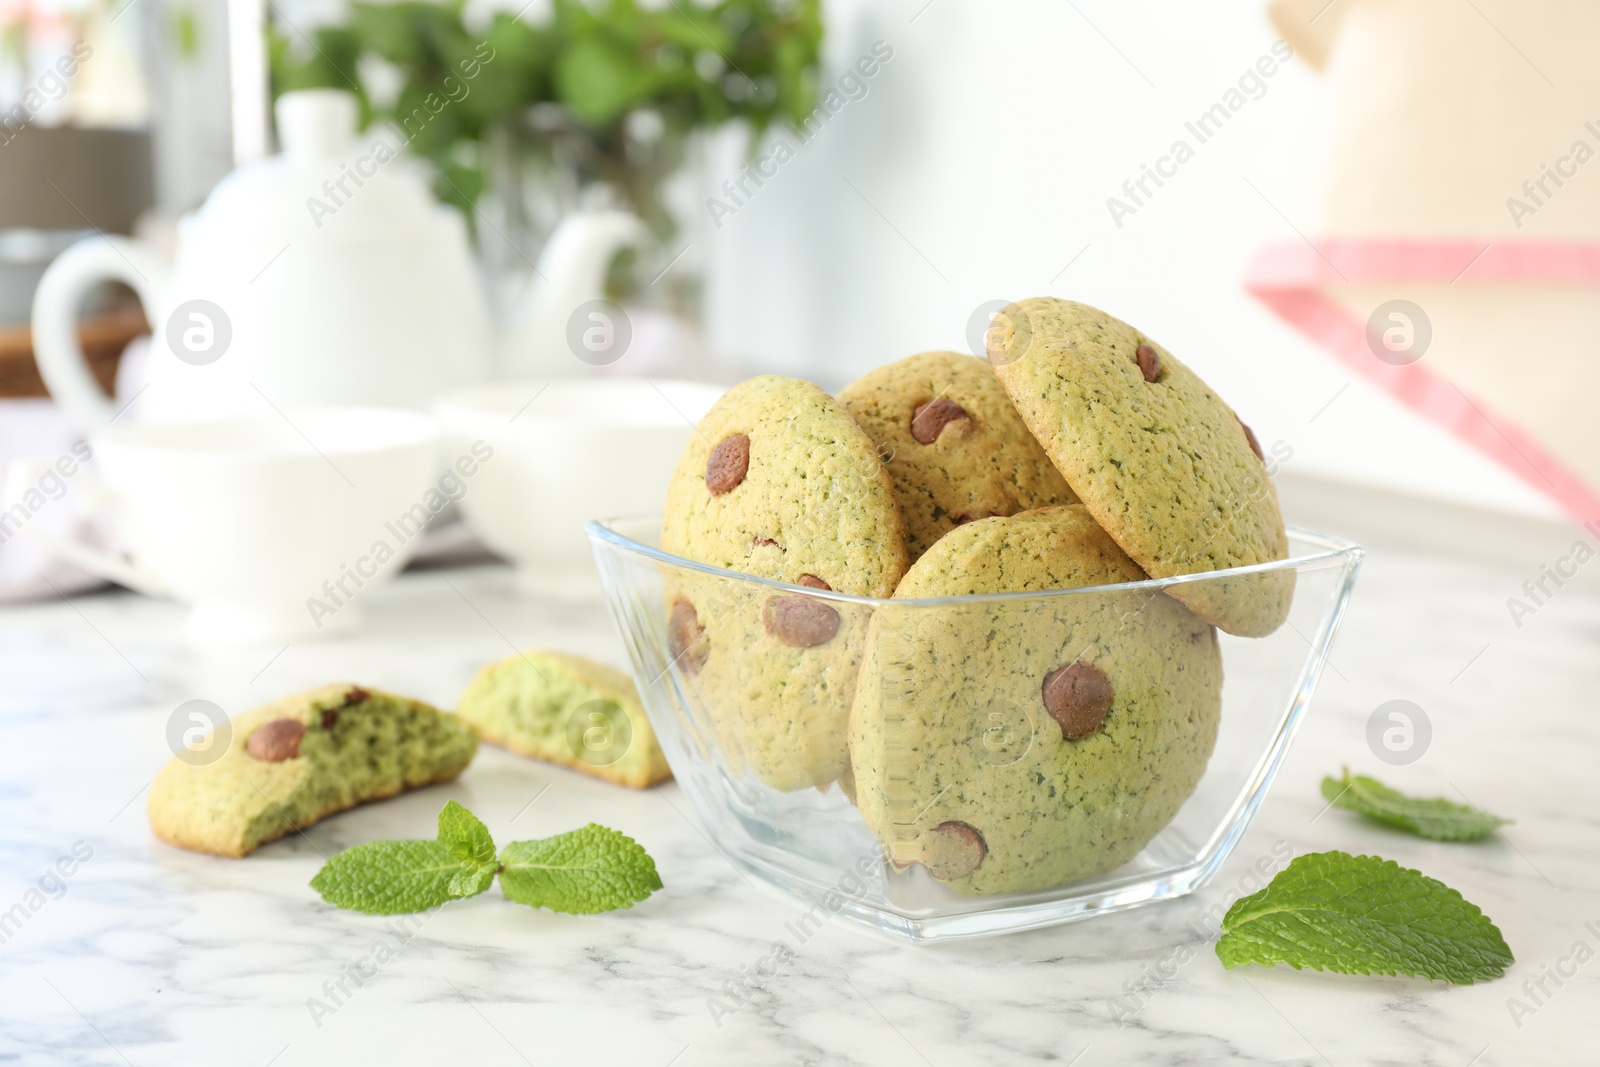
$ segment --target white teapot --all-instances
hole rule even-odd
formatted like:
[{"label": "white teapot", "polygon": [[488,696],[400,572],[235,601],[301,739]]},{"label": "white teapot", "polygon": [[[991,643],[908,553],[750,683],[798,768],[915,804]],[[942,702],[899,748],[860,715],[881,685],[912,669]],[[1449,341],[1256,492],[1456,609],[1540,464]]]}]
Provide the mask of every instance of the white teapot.
[{"label": "white teapot", "polygon": [[219,183],[201,209],[180,219],[173,261],[141,241],[112,236],[89,238],[63,253],[46,272],[35,295],[32,325],[37,362],[53,397],[86,430],[104,427],[116,414],[87,369],[75,332],[75,312],[89,288],[109,278],[128,283],[143,302],[154,333],[133,416],[139,421],[225,417],[293,406],[348,404],[424,409],[443,391],[503,374],[549,377],[585,370],[568,346],[568,320],[602,294],[604,268],[617,248],[642,241],[646,231],[636,216],[620,211],[579,212],[567,217],[545,245],[534,284],[502,334],[494,326],[459,212],[435,203],[415,162],[397,152],[402,135],[393,127],[376,140],[356,138],[356,100],[340,90],[309,90],[284,94],[276,109],[283,154],[237,170]]}]

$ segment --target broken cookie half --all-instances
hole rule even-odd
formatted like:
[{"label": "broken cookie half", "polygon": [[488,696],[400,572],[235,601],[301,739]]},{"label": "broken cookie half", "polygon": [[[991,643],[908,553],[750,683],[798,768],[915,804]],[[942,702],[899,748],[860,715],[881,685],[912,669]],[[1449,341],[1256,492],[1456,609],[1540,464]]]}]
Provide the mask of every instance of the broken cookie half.
[{"label": "broken cookie half", "polygon": [[259,847],[352,806],[458,777],[478,748],[475,732],[466,722],[419,701],[346,683],[336,683],[289,696],[232,720],[232,740],[220,758],[202,764],[175,757],[161,770],[151,788],[147,811],[155,836],[178,847],[230,857],[244,857]]},{"label": "broken cookie half", "polygon": [[457,713],[479,731],[484,740],[517,753],[556,764],[617,784],[642,790],[672,777],[631,678],[622,672],[573,654],[528,650],[481,669],[458,700]]}]

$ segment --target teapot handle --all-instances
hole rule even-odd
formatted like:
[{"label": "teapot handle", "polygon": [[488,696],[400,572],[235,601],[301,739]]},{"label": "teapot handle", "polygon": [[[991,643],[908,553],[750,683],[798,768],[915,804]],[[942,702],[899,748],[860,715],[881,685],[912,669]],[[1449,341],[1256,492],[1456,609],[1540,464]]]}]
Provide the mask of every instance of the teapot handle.
[{"label": "teapot handle", "polygon": [[[33,299],[31,324],[33,347],[40,374],[56,403],[87,432],[108,426],[116,412],[111,402],[104,395],[92,375],[77,337],[77,310],[92,287],[106,280],[122,281],[135,290],[149,317],[153,315],[169,272],[166,263],[144,245],[128,238],[102,235],[81,240],[56,258],[44,272]],[[159,333],[159,324],[152,322],[153,329]]]},{"label": "teapot handle", "polygon": [[568,347],[569,322],[581,306],[603,296],[605,270],[613,255],[623,247],[642,247],[649,238],[648,227],[635,215],[625,211],[608,209],[573,212],[564,218],[547,241],[538,260],[536,280],[513,314],[509,340],[501,361],[500,376],[510,378],[574,374],[583,368]]}]

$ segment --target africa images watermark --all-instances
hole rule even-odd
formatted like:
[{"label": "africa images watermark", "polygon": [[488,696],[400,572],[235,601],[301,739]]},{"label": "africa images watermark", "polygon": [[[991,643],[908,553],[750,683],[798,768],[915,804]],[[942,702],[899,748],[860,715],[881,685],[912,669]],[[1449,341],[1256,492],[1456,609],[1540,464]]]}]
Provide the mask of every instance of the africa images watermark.
[{"label": "africa images watermark", "polygon": [[386,936],[374,942],[369,952],[341,968],[337,978],[325,979],[321,986],[322,997],[312,996],[307,998],[306,1007],[316,1027],[321,1030],[325,1019],[334,1015],[353,998],[354,992],[373,980],[408,947],[422,927],[446,905],[441,904],[422,912],[403,915],[386,921],[382,928]]},{"label": "africa images watermark", "polygon": [[430,91],[412,111],[398,121],[391,119],[387,123],[396,140],[393,146],[384,138],[375,140],[368,151],[349,163],[341,164],[339,176],[324,182],[322,188],[327,200],[314,196],[307,198],[306,205],[315,226],[320,229],[325,218],[335,215],[368,180],[376,176],[380,167],[397,158],[400,147],[413,141],[449,104],[464,101],[472,90],[469,84],[497,54],[485,41],[476,46],[473,57],[461,60],[458,65],[462,78],[447,74],[441,81],[441,91]]},{"label": "africa images watermark", "polygon": [[15,904],[0,914],[0,945],[7,943],[29,923],[33,917],[51,901],[62,899],[68,892],[68,880],[94,856],[94,848],[82,839],[71,844],[68,854],[63,854],[37,879],[34,887],[30,887]]},{"label": "africa images watermark", "polygon": [[63,454],[30,485],[4,487],[14,498],[0,513],[0,545],[4,545],[49,504],[61,500],[68,492],[67,480],[73,477],[93,457],[92,449],[86,441],[81,440],[71,445],[70,454]]},{"label": "africa images watermark", "polygon": [[[816,108],[797,126],[792,126],[801,148],[810,143],[833,117],[841,113],[848,104],[864,99],[869,91],[868,83],[894,56],[894,49],[883,40],[877,40],[868,53],[859,58],[821,97]],[[722,182],[721,192],[726,199],[711,197],[706,200],[706,207],[717,229],[722,229],[724,218],[737,214],[766,182],[777,177],[782,166],[796,157],[799,149],[779,135],[768,151],[745,164],[737,178]]]},{"label": "africa images watermark", "polygon": [[[1181,970],[1198,952],[1195,941],[1187,941],[1175,946],[1153,964],[1147,963],[1137,978],[1130,978],[1123,983],[1124,994],[1109,1001],[1111,1014],[1120,1029],[1137,1016],[1158,992],[1177,980]],[[1230,890],[1197,920],[1190,920],[1186,925],[1202,946],[1218,938],[1222,919],[1233,904],[1242,897],[1261,891],[1294,857],[1294,847],[1285,841],[1279,840],[1273,844],[1270,854],[1261,856]]]},{"label": "africa images watermark", "polygon": [[[1525,979],[1522,986],[1523,996],[1512,995],[1506,999],[1506,1007],[1517,1029],[1521,1030],[1526,1019],[1537,1014],[1567,982],[1575,978],[1582,966],[1595,957],[1595,950],[1587,940],[1580,938],[1570,947],[1567,953],[1557,958],[1553,963],[1541,965],[1538,977]],[[1590,920],[1584,924],[1585,931],[1600,942],[1600,924]]]},{"label": "africa images watermark", "polygon": [[466,495],[469,480],[494,454],[493,447],[479,439],[429,488],[420,501],[383,525],[387,536],[376,539],[366,552],[351,563],[341,564],[339,574],[324,581],[320,590],[324,597],[312,596],[306,598],[306,607],[317,629],[352,600],[368,580],[375,578],[383,565],[395,558],[401,548],[421,535],[431,520],[450,504],[458,501]]},{"label": "africa images watermark", "polygon": [[[1526,219],[1536,214],[1571,180],[1577,177],[1580,168],[1596,156],[1596,149],[1583,137],[1573,142],[1567,153],[1557,158],[1553,166],[1542,162],[1539,176],[1522,182],[1521,191],[1526,200],[1514,195],[1506,199],[1506,208],[1517,230],[1523,228]],[[1591,121],[1584,123],[1584,130],[1600,144],[1600,124]]]},{"label": "africa images watermark", "polygon": [[798,956],[798,949],[804,947],[824,925],[853,901],[859,901],[868,891],[868,876],[879,867],[879,857],[870,854],[859,857],[847,873],[823,899],[797,920],[785,923],[785,930],[792,936],[794,944],[782,939],[774,941],[769,950],[752,964],[740,964],[738,975],[727,979],[722,983],[722,997],[708,996],[706,1005],[716,1029],[721,1029],[725,1019],[739,1012]]},{"label": "africa images watermark", "polygon": [[50,104],[60,102],[68,93],[70,80],[76,76],[82,64],[93,56],[94,50],[87,42],[80,40],[74,43],[70,53],[61,55],[52,66],[47,68],[34,85],[23,93],[20,100],[8,111],[0,113],[0,145],[8,144]]},{"label": "africa images watermark", "polygon": [[1268,82],[1294,54],[1293,48],[1284,40],[1276,40],[1262,56],[1237,79],[1236,86],[1226,90],[1220,99],[1193,120],[1184,123],[1184,129],[1194,142],[1185,137],[1176,138],[1167,153],[1157,158],[1153,164],[1141,164],[1141,174],[1122,183],[1124,199],[1114,195],[1107,198],[1106,205],[1114,225],[1120,230],[1126,218],[1135,214],[1155,195],[1150,183],[1158,190],[1169,180],[1176,177],[1180,167],[1195,157],[1197,147],[1203,145],[1220,133],[1227,122],[1250,102],[1262,99],[1269,89]]},{"label": "africa images watermark", "polygon": [[[1542,608],[1566,582],[1576,577],[1581,567],[1596,556],[1596,548],[1587,540],[1580,538],[1571,547],[1568,552],[1548,564],[1541,564],[1539,577],[1523,581],[1522,592],[1527,600],[1515,596],[1509,597],[1505,603],[1516,629],[1522,628],[1524,619]],[[1600,527],[1592,519],[1582,528],[1600,541]]]}]

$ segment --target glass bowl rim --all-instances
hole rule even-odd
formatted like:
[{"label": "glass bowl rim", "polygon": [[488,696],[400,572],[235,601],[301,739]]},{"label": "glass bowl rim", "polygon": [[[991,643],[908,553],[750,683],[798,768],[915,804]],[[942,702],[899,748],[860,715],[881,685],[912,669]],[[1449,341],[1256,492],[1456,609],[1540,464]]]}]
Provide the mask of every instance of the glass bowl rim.
[{"label": "glass bowl rim", "polygon": [[816,598],[869,607],[939,606],[1149,590],[1164,591],[1176,585],[1290,570],[1296,571],[1341,563],[1347,566],[1359,562],[1366,553],[1357,542],[1291,525],[1286,527],[1287,536],[1319,545],[1319,551],[1264,563],[1137,581],[1048,590],[962,595],[928,598],[901,598],[858,596],[773,580],[691,560],[645,544],[616,531],[616,525],[656,519],[659,525],[660,513],[650,511],[589,521],[584,528],[590,539],[619,550],[711,576]]}]

